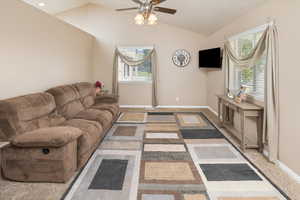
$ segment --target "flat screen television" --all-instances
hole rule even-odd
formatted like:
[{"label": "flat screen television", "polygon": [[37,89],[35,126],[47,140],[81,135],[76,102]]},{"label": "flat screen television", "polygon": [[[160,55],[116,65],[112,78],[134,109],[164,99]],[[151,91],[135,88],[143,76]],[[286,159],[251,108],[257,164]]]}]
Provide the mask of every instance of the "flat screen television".
[{"label": "flat screen television", "polygon": [[222,59],[221,48],[215,48],[211,49],[203,50],[199,51],[199,67],[202,68],[222,68]]}]

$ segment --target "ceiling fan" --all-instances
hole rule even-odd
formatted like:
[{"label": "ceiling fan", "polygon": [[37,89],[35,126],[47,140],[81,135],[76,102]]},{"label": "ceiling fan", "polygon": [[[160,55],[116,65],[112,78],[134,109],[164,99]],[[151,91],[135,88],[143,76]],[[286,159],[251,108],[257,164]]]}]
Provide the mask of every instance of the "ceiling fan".
[{"label": "ceiling fan", "polygon": [[157,17],[153,11],[158,12],[160,12],[168,14],[172,14],[174,15],[177,11],[178,10],[162,7],[156,6],[168,0],[131,0],[134,2],[138,4],[138,6],[137,7],[133,7],[120,9],[116,9],[116,11],[124,11],[135,10],[139,10],[139,12],[135,18],[136,25],[137,24],[141,25],[144,24],[146,20],[150,25],[152,24],[156,24],[157,18]]}]

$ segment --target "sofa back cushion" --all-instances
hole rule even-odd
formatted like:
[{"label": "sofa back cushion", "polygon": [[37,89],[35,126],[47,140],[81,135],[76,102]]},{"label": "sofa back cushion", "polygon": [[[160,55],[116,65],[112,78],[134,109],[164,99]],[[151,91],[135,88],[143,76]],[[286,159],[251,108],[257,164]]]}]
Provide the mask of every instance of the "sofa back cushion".
[{"label": "sofa back cushion", "polygon": [[93,85],[93,84],[86,82],[80,82],[82,83],[78,83],[74,84],[74,86],[77,90],[79,93],[81,102],[85,108],[89,108],[93,105],[95,104],[95,99],[96,95],[95,93],[95,89]]},{"label": "sofa back cushion", "polygon": [[40,128],[56,125],[63,122],[65,119],[55,113],[56,106],[55,101],[53,96],[47,93],[35,93],[37,94],[32,94],[9,99],[0,101],[0,132],[2,135],[0,138],[10,139],[17,135]]},{"label": "sofa back cushion", "polygon": [[70,119],[77,115],[77,114],[85,109],[82,103],[81,102],[81,97],[78,91],[74,85],[66,85],[62,86],[59,86],[48,90],[45,92],[49,93],[54,96],[54,98],[56,103],[58,114],[59,114],[68,119]]}]

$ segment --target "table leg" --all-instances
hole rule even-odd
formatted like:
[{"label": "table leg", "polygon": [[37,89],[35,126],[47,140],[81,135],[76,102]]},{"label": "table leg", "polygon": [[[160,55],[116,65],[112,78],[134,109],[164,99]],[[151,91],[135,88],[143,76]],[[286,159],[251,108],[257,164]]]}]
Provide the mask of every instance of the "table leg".
[{"label": "table leg", "polygon": [[224,125],[226,121],[226,107],[224,103],[221,104],[222,114],[222,119],[221,128],[222,128],[226,127]]},{"label": "table leg", "polygon": [[234,126],[234,113],[235,111],[231,109],[230,112],[230,122],[231,126]]},{"label": "table leg", "polygon": [[263,116],[261,111],[258,112],[257,123],[257,141],[259,148],[259,152],[261,152],[262,154],[263,150],[263,129],[262,124]]},{"label": "table leg", "polygon": [[243,152],[246,150],[246,142],[245,127],[245,114],[242,110],[241,112],[241,117],[240,121],[241,127],[241,138],[242,136],[241,144],[241,148]]},{"label": "table leg", "polygon": [[221,108],[220,110],[221,106],[221,102],[219,98],[218,101],[218,119],[221,124]]}]

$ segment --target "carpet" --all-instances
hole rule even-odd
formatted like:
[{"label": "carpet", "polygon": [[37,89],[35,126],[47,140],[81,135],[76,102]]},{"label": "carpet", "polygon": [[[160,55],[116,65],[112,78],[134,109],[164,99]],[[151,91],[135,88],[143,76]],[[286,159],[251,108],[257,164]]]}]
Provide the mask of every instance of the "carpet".
[{"label": "carpet", "polygon": [[177,112],[176,117],[178,124],[178,126],[182,129],[214,129],[214,128],[211,124],[205,117],[202,113],[178,113]]},{"label": "carpet", "polygon": [[148,112],[147,115],[147,123],[176,123],[176,121],[175,117],[173,113],[169,113],[153,112]]},{"label": "carpet", "polygon": [[119,126],[115,131],[113,134],[115,136],[134,136],[137,128],[137,126]]},{"label": "carpet", "polygon": [[152,124],[146,124],[145,131],[148,132],[175,132],[179,131],[179,129],[178,125],[174,123],[175,124],[169,123],[171,124],[164,124],[154,123]]},{"label": "carpet", "polygon": [[209,130],[203,129],[182,129],[180,130],[183,138],[186,139],[211,139],[220,138],[224,138],[223,134],[219,131],[216,129]]},{"label": "carpet", "polygon": [[167,116],[176,116],[176,123],[141,123],[148,118],[145,113],[124,113],[108,133],[99,147],[64,196],[63,200],[183,200],[287,200],[284,195],[261,174],[222,134],[202,113],[150,113],[150,115],[158,117]]},{"label": "carpet", "polygon": [[141,112],[125,112],[121,114],[117,121],[117,123],[145,123],[146,121],[147,113]]}]

